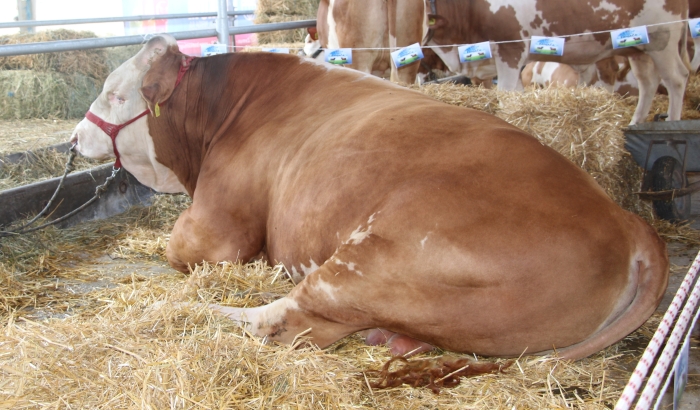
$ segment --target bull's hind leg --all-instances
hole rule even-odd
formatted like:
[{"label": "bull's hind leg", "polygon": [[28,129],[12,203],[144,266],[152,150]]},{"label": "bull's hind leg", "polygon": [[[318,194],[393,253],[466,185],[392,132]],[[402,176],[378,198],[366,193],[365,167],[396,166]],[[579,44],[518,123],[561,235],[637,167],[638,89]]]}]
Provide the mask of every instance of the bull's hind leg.
[{"label": "bull's hind leg", "polygon": [[289,344],[293,343],[296,337],[301,334],[310,338],[313,343],[323,348],[350,334],[368,327],[363,325],[367,320],[363,313],[355,309],[341,294],[347,290],[354,294],[353,289],[341,289],[342,285],[335,278],[348,273],[339,271],[337,264],[327,262],[309,275],[293,289],[287,296],[267,305],[253,308],[234,308],[217,305],[209,305],[212,309],[225,315],[231,319],[242,323],[254,335],[273,341]]},{"label": "bull's hind leg", "polygon": [[316,312],[307,310],[301,307],[292,294],[267,305],[253,308],[235,308],[216,305],[208,305],[211,309],[225,315],[233,320],[244,324],[246,329],[254,335],[269,340],[287,344],[292,344],[298,335],[309,337],[313,343],[323,348],[352,333],[358,329],[322,316]]}]

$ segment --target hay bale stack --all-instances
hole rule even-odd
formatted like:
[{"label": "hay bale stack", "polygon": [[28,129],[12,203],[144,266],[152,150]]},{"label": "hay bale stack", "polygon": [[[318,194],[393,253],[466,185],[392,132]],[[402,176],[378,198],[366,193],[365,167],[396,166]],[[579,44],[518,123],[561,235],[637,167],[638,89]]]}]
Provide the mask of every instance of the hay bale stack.
[{"label": "hay bale stack", "polygon": [[0,119],[5,120],[39,118],[58,118],[63,119],[83,117],[91,103],[98,95],[101,85],[96,79],[77,73],[71,75],[53,72],[39,72],[31,70],[6,70],[0,72]]},{"label": "hay bale stack", "polygon": [[[109,69],[106,63],[106,54],[104,49],[95,49],[91,50],[83,50],[4,57],[0,57],[0,70],[34,70],[44,72],[48,71],[68,74],[79,73],[103,81],[109,73]],[[4,45],[68,40],[98,37],[94,33],[87,31],[76,31],[61,29],[50,31],[45,31],[34,34],[19,34],[0,37],[0,44]]]},{"label": "hay bale stack", "polygon": [[[315,19],[318,7],[319,0],[258,0],[254,23],[259,24]],[[284,43],[303,43],[306,33],[306,29],[278,31],[257,34],[259,44]]]},{"label": "hay bale stack", "polygon": [[[57,118],[64,119],[82,117],[97,96],[111,68],[107,63],[107,54],[105,49],[84,50],[5,57],[0,58],[0,119]],[[22,34],[0,37],[0,44],[16,44],[90,38],[97,37],[94,33],[85,31],[79,32],[68,30],[44,31],[36,34]]]}]

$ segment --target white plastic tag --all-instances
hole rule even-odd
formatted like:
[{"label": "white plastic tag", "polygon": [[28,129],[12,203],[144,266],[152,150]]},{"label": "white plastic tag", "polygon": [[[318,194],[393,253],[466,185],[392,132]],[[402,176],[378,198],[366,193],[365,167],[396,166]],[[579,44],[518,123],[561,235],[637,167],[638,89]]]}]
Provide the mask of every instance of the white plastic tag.
[{"label": "white plastic tag", "polygon": [[612,31],[611,34],[613,48],[616,49],[640,45],[649,43],[649,39],[646,26],[641,26],[637,27],[617,30]]},{"label": "white plastic tag", "polygon": [[348,48],[344,48],[340,49],[332,49],[326,50],[325,55],[325,61],[332,64],[340,64],[338,65],[347,64],[352,64],[352,49]]},{"label": "white plastic tag", "polygon": [[419,43],[415,43],[411,45],[398,50],[391,53],[392,60],[393,60],[396,67],[400,68],[419,60],[423,58],[424,56]]},{"label": "white plastic tag", "polygon": [[696,18],[694,19],[690,19],[688,22],[689,27],[691,35],[694,38],[700,37],[700,18]]},{"label": "white plastic tag", "polygon": [[201,56],[204,57],[210,56],[212,55],[223,54],[227,53],[227,46],[224,44],[201,44]]},{"label": "white plastic tag", "polygon": [[550,37],[532,36],[531,40],[530,51],[531,54],[537,54],[557,56],[562,56],[564,52],[564,47],[565,39],[558,37]]},{"label": "white plastic tag", "polygon": [[263,47],[261,51],[275,53],[289,54],[289,48],[267,48]]},{"label": "white plastic tag", "polygon": [[460,62],[465,63],[473,62],[492,58],[490,44],[487,40],[487,42],[483,42],[474,44],[465,45],[458,47],[458,51]]}]

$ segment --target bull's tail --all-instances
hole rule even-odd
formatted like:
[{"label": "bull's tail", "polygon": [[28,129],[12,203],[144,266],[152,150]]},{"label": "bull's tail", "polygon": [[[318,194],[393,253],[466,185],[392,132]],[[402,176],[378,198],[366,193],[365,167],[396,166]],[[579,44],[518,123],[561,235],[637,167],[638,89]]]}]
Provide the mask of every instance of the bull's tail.
[{"label": "bull's tail", "polygon": [[632,221],[633,233],[637,239],[637,247],[630,261],[630,284],[632,297],[629,304],[618,312],[613,314],[600,329],[585,340],[577,344],[558,350],[560,357],[573,360],[585,357],[601,350],[619,341],[637,329],[648,320],[660,303],[668,284],[669,262],[665,244],[652,227],[635,215],[630,215],[637,220]]},{"label": "bull's tail", "polygon": [[[689,73],[693,73],[689,56],[688,49],[688,37],[687,30],[684,26],[679,44],[679,52],[682,60]],[[695,52],[698,53],[697,49]]]}]

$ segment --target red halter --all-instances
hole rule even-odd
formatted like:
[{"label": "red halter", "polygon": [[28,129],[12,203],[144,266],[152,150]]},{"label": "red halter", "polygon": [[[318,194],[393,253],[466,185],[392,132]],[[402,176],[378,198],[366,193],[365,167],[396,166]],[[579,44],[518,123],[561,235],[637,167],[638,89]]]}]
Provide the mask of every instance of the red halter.
[{"label": "red halter", "polygon": [[[112,141],[113,149],[116,158],[114,166],[115,169],[120,169],[121,167],[120,155],[117,149],[116,142],[116,138],[121,129],[134,122],[147,114],[151,111],[147,109],[135,117],[119,125],[110,123],[103,120],[89,110],[86,114],[85,118],[96,125],[108,135]],[[175,89],[179,85],[190,66],[190,63],[195,57],[188,57],[180,67],[174,88]]]}]

